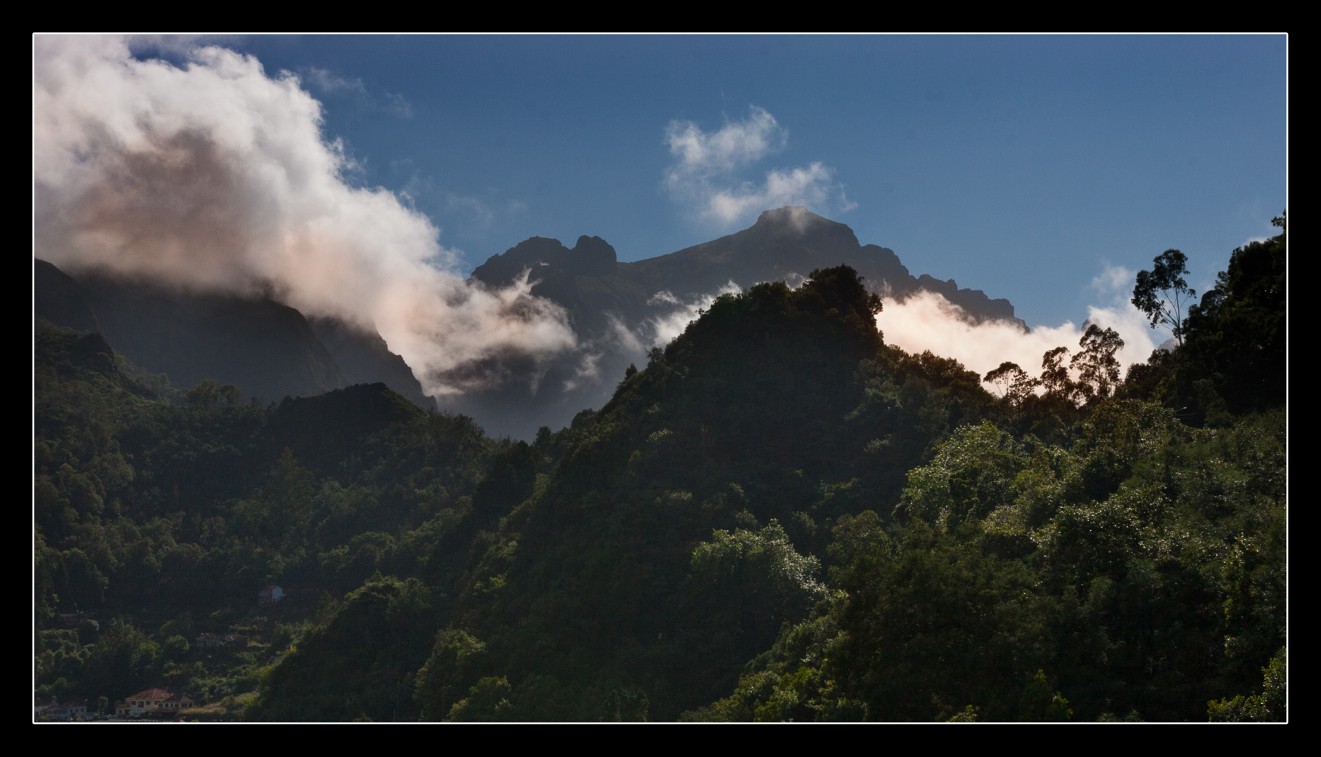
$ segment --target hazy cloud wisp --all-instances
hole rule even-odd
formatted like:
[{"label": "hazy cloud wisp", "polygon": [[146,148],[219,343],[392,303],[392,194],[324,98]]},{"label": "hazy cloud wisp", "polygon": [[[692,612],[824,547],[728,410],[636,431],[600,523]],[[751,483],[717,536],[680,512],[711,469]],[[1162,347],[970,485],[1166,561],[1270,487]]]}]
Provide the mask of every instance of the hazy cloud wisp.
[{"label": "hazy cloud wisp", "polygon": [[720,297],[725,294],[738,294],[743,291],[736,283],[730,281],[716,291],[698,296],[686,301],[681,300],[667,290],[659,291],[649,299],[648,304],[670,308],[669,312],[649,318],[644,323],[641,329],[641,339],[650,342],[652,347],[663,347],[683,333],[689,324],[694,321]]},{"label": "hazy cloud wisp", "polygon": [[709,133],[692,121],[672,121],[666,131],[666,143],[675,162],[665,171],[664,186],[671,197],[695,208],[698,217],[725,226],[745,221],[764,210],[787,205],[806,205],[822,213],[847,211],[854,207],[835,178],[833,169],[819,162],[800,167],[770,170],[758,182],[740,178],[739,171],[784,148],[788,140],[788,131],[765,109],[752,105],[745,120],[727,122],[718,130]]}]

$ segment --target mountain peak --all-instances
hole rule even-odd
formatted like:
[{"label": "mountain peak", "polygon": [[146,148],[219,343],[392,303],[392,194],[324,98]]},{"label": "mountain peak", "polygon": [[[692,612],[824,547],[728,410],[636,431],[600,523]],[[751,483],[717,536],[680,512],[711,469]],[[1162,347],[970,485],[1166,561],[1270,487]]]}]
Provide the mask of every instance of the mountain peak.
[{"label": "mountain peak", "polygon": [[754,226],[791,226],[800,232],[819,223],[836,223],[817,214],[802,206],[786,206],[764,211],[758,218]]},{"label": "mountain peak", "polygon": [[534,236],[500,254],[494,255],[473,271],[473,278],[491,286],[504,286],[517,278],[525,270],[533,270],[539,279],[563,275],[603,276],[612,274],[618,259],[615,249],[601,237],[584,235],[579,237],[573,248],[567,248],[559,240]]},{"label": "mountain peak", "polygon": [[[763,245],[769,239],[787,241],[791,238],[800,238],[813,247],[835,248],[839,251],[854,251],[860,247],[856,235],[849,226],[821,216],[802,206],[785,206],[780,208],[764,211],[753,226],[734,236],[745,235],[762,241]],[[843,258],[826,261],[831,265],[843,262]]]},{"label": "mountain peak", "polygon": [[573,272],[582,275],[608,275],[613,273],[617,260],[616,250],[608,242],[597,236],[590,236],[582,235],[577,241],[568,258],[572,265]]}]

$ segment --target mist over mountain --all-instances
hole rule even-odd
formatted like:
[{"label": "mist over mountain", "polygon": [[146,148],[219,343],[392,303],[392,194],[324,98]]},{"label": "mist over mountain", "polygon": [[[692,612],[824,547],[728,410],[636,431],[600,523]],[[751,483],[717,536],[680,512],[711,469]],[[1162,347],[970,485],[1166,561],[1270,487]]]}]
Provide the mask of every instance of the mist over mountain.
[{"label": "mist over mountain", "polygon": [[[581,411],[603,407],[630,364],[644,363],[650,350],[666,345],[720,294],[738,292],[764,280],[800,284],[813,270],[844,264],[858,270],[869,290],[893,304],[918,295],[936,295],[948,303],[948,317],[972,326],[994,323],[1013,332],[1027,332],[1010,302],[924,274],[915,277],[891,249],[859,242],[850,228],[796,206],[767,211],[748,229],[672,253],[634,262],[620,262],[612,245],[597,236],[581,236],[571,248],[554,239],[533,237],[477,266],[467,286],[474,293],[520,292],[534,310],[561,311],[574,345],[551,355],[494,346],[446,372],[449,385],[465,388],[433,399],[425,393],[427,365],[410,365],[378,335],[333,316],[307,314],[284,303],[276,289],[266,296],[182,287],[147,275],[87,269],[71,275],[44,260],[35,262],[36,314],[58,325],[101,333],[116,350],[148,370],[168,374],[173,384],[186,387],[209,378],[270,402],[286,396],[311,396],[356,384],[381,382],[419,406],[469,415],[492,435],[530,439],[540,427],[563,428]],[[515,302],[506,316],[517,322],[520,310]],[[438,323],[439,332],[454,328]]]},{"label": "mist over mountain", "polygon": [[643,361],[648,350],[665,344],[720,293],[739,291],[761,281],[783,281],[797,286],[815,269],[845,264],[857,270],[870,290],[893,303],[921,293],[937,294],[951,304],[954,315],[972,325],[1004,321],[1014,330],[1027,331],[1010,302],[927,275],[913,276],[892,250],[872,244],[861,245],[851,228],[794,205],[764,212],[751,228],[672,253],[634,262],[618,262],[615,250],[599,237],[581,236],[571,249],[557,240],[535,237],[487,260],[473,271],[473,279],[493,288],[508,287],[528,274],[532,293],[563,307],[578,338],[579,349],[544,362],[507,362],[502,381],[442,400],[442,407],[474,416],[491,432],[529,438],[540,425],[558,429],[584,408],[599,408],[608,398],[629,364]]}]

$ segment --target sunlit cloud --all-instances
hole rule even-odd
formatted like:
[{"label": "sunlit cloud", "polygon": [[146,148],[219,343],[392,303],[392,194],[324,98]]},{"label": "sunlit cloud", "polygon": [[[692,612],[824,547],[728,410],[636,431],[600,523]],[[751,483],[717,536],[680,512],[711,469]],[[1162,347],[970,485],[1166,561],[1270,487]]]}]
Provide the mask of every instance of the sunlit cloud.
[{"label": "sunlit cloud", "polygon": [[399,196],[383,188],[351,185],[344,176],[352,167],[340,143],[323,135],[322,107],[295,74],[268,75],[256,58],[211,45],[189,48],[184,64],[134,56],[122,37],[34,37],[34,254],[71,270],[93,269],[169,283],[189,290],[270,296],[311,316],[337,317],[365,329],[374,329],[408,362],[430,394],[451,394],[499,380],[511,358],[534,366],[574,347],[575,337],[561,308],[532,294],[526,278],[500,291],[469,284],[456,270],[457,254],[439,244],[439,230]]},{"label": "sunlit cloud", "polygon": [[673,170],[678,174],[707,174],[728,172],[759,160],[770,152],[779,151],[787,142],[789,132],[780,126],[768,111],[754,105],[744,121],[728,122],[716,132],[705,132],[693,121],[672,121],[666,130],[666,142],[677,163]]},{"label": "sunlit cloud", "polygon": [[1017,322],[997,321],[974,323],[961,309],[938,294],[923,291],[900,302],[887,301],[876,321],[886,340],[912,354],[928,350],[938,355],[954,358],[982,377],[1008,360],[1017,364],[1031,376],[1040,373],[1043,354],[1062,345],[1075,354],[1088,323],[1116,330],[1125,344],[1116,356],[1124,372],[1131,364],[1146,361],[1157,346],[1145,317],[1129,303],[1115,300],[1122,289],[1118,268],[1109,267],[1093,282],[1110,293],[1104,303],[1087,307],[1087,318],[1081,325],[1068,321],[1056,326],[1040,325],[1024,331]]},{"label": "sunlit cloud", "polygon": [[153,35],[138,34],[124,38],[126,43],[133,52],[140,56],[154,55],[164,57],[185,58],[200,46],[207,45],[224,45],[237,42],[242,39],[242,35],[197,35],[193,34]]},{"label": "sunlit cloud", "polygon": [[724,225],[734,224],[766,209],[784,206],[806,206],[816,208],[835,207],[842,212],[856,207],[844,197],[842,189],[835,183],[833,170],[816,161],[807,167],[768,172],[763,185],[742,184],[737,187],[716,191],[707,199],[707,205],[702,213],[703,217],[715,220]]}]

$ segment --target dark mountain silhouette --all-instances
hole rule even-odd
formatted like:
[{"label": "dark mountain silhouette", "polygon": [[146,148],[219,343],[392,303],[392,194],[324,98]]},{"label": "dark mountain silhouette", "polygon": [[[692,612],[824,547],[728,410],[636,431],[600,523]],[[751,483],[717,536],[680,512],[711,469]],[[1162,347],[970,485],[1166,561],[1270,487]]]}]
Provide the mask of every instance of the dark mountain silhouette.
[{"label": "dark mountain silhouette", "polygon": [[379,334],[363,331],[336,319],[315,317],[307,319],[312,331],[329,352],[349,385],[382,383],[420,408],[433,410],[436,402],[423,393],[421,385],[403,358],[389,350],[388,346]]},{"label": "dark mountain silhouette", "polygon": [[55,266],[45,261],[34,260],[34,315],[55,324],[83,332],[100,332],[100,327],[90,305],[90,294],[84,286]]},{"label": "dark mountain silhouette", "polygon": [[207,378],[238,387],[243,393],[271,402],[286,396],[312,396],[358,383],[383,382],[421,407],[434,407],[400,357],[389,352],[378,335],[364,333],[338,322],[325,320],[310,322],[299,311],[268,299],[180,291],[155,284],[90,273],[72,277],[46,261],[34,262],[34,314],[54,324],[82,331],[98,331],[115,350],[146,370],[166,374],[176,387],[190,387]]},{"label": "dark mountain silhouette", "polygon": [[571,250],[555,240],[535,237],[493,257],[474,271],[473,278],[492,286],[505,286],[527,270],[538,283],[533,292],[557,301],[577,317],[589,318],[588,311],[612,311],[628,317],[647,313],[647,300],[663,290],[682,300],[714,292],[732,281],[743,289],[762,281],[789,280],[792,284],[808,276],[812,270],[844,264],[856,269],[872,291],[899,302],[923,290],[937,293],[961,308],[971,322],[1002,320],[1017,321],[1012,304],[1006,299],[991,299],[981,290],[961,289],[954,280],[941,281],[929,275],[913,276],[892,250],[872,244],[861,245],[851,228],[796,206],[763,212],[754,225],[748,229],[676,252],[636,262],[616,263],[614,249],[598,237],[582,236]]}]

